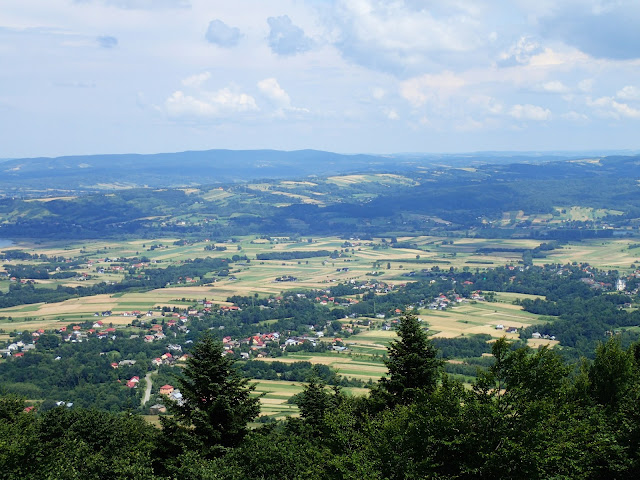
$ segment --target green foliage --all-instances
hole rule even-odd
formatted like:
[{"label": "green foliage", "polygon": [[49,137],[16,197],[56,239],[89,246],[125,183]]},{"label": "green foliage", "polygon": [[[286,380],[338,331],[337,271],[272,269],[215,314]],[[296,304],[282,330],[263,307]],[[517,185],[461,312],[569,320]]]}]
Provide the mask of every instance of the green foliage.
[{"label": "green foliage", "polygon": [[223,355],[222,344],[213,339],[210,335],[204,335],[195,345],[183,370],[183,375],[176,380],[183,397],[183,403],[170,403],[170,410],[174,415],[173,419],[194,442],[190,448],[198,448],[207,457],[216,457],[227,447],[237,446],[248,432],[247,424],[259,415],[260,407],[259,397],[251,395],[255,387],[234,368],[232,359]]},{"label": "green foliage", "polygon": [[401,318],[397,332],[399,340],[393,340],[388,347],[388,358],[384,361],[389,373],[379,381],[379,391],[385,394],[387,403],[391,405],[412,403],[422,394],[432,393],[436,388],[441,375],[443,361],[437,358],[437,350],[422,329],[417,317],[409,313],[405,313]]}]

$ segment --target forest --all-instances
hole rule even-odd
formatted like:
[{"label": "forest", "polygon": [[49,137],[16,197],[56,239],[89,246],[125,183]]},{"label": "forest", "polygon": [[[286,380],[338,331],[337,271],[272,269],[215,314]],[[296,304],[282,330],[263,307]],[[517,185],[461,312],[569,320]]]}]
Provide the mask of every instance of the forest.
[{"label": "forest", "polygon": [[[612,236],[615,232],[629,235],[638,225],[639,211],[635,201],[637,185],[634,179],[638,169],[637,157],[603,157],[598,163],[557,161],[540,164],[484,164],[470,170],[432,165],[427,168],[405,167],[398,173],[406,175],[404,183],[397,181],[393,175],[381,174],[371,180],[349,183],[349,189],[329,178],[314,176],[312,181],[283,186],[277,179],[263,179],[255,184],[202,185],[189,194],[178,188],[157,189],[131,188],[107,193],[79,190],[76,196],[38,202],[15,195],[0,198],[0,238],[37,238],[64,239],[178,236],[195,238],[226,237],[237,235],[336,235],[361,237],[392,234],[471,235],[487,238],[523,237],[547,240],[571,240]],[[522,210],[526,215],[559,216],[556,207],[569,205],[612,211],[598,219],[535,222],[525,219],[503,226],[498,221],[504,212]],[[284,198],[279,189],[287,189]]]},{"label": "forest", "polygon": [[544,348],[535,351],[500,340],[492,344],[493,365],[480,371],[470,390],[444,373],[437,349],[424,333],[415,316],[406,313],[401,320],[397,339],[388,348],[387,373],[366,396],[350,397],[312,373],[304,390],[296,399],[301,417],[249,428],[260,412],[259,400],[250,381],[240,375],[231,358],[222,355],[222,344],[205,335],[194,347],[179,384],[185,400],[170,405],[171,416],[163,417],[160,429],[152,426],[136,415],[77,408],[56,407],[44,412],[25,407],[24,399],[12,394],[0,397],[0,459],[4,478],[83,479],[292,479],[523,478],[635,478],[640,465],[640,420],[637,405],[640,400],[640,344],[623,348],[617,338],[598,345],[591,360],[569,366],[555,351]]}]

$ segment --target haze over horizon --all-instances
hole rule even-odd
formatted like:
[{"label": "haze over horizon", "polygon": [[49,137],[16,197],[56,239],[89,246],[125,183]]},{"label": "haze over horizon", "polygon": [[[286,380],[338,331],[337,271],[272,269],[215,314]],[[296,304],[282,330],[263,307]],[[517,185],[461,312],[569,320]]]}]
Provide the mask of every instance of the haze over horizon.
[{"label": "haze over horizon", "polygon": [[0,158],[119,153],[149,153],[215,149],[314,149],[345,153],[528,151],[637,151],[640,115],[640,3],[627,0],[512,1],[507,11],[501,1],[457,2],[357,0],[291,0],[220,2],[189,0],[4,0],[0,15],[0,63],[8,67],[0,70]]}]

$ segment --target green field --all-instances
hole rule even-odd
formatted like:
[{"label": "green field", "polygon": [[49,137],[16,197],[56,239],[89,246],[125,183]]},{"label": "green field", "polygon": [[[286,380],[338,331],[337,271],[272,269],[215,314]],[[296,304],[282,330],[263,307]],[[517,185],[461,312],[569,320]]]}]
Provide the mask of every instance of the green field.
[{"label": "green field", "polygon": [[[20,249],[33,254],[60,255],[67,257],[81,257],[87,262],[75,271],[92,275],[90,280],[80,282],[73,279],[57,280],[36,280],[36,288],[55,288],[59,285],[73,286],[93,284],[104,281],[119,282],[124,274],[109,272],[105,258],[146,256],[160,268],[189,259],[209,257],[228,258],[235,254],[248,256],[249,261],[234,264],[229,277],[211,278],[216,281],[205,286],[174,286],[141,293],[128,293],[121,295],[87,297],[58,303],[20,306],[0,310],[0,317],[12,317],[15,328],[21,329],[15,323],[28,320],[43,325],[89,318],[95,311],[110,310],[114,312],[113,323],[126,323],[126,319],[117,315],[130,310],[144,311],[164,306],[185,306],[175,300],[207,298],[219,303],[236,294],[265,296],[276,295],[290,289],[326,288],[339,282],[374,280],[398,285],[413,280],[407,273],[437,267],[444,269],[482,268],[517,263],[521,258],[521,253],[501,251],[497,249],[533,249],[541,242],[527,239],[494,240],[473,238],[411,237],[398,237],[398,242],[414,245],[410,248],[391,248],[379,238],[369,241],[352,240],[350,247],[344,247],[344,240],[334,237],[313,238],[312,244],[305,238],[294,241],[284,238],[267,240],[249,236],[216,245],[227,248],[223,251],[204,251],[209,242],[199,242],[187,245],[174,245],[175,239],[128,240],[119,242],[87,241],[70,244],[59,242],[20,242],[4,250]],[[640,258],[640,248],[629,248],[632,242],[625,239],[613,240],[592,240],[568,244],[549,253],[547,258],[533,259],[537,264],[579,262],[586,261],[597,268],[626,270]],[[338,251],[342,256],[338,258],[319,257],[297,260],[255,260],[256,254],[270,252],[298,252],[310,250]],[[456,310],[472,324],[486,320],[524,322],[528,320],[524,315],[505,312],[503,307],[500,312],[485,312],[480,320],[472,311]],[[454,335],[458,331],[438,322],[438,315],[425,312],[440,335]],[[287,275],[298,278],[296,282],[275,282],[276,277]],[[10,283],[4,279],[0,284],[0,290],[7,292]],[[16,263],[37,265],[39,261],[25,260]],[[106,269],[103,275],[95,271],[100,268]],[[160,246],[151,251],[151,245]],[[477,324],[478,330],[485,324]],[[499,298],[508,298],[504,293]]]}]

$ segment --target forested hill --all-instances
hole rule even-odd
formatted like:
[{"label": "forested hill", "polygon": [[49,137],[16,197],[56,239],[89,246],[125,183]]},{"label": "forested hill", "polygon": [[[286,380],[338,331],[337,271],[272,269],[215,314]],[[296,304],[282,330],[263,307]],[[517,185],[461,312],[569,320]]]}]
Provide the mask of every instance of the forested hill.
[{"label": "forested hill", "polygon": [[55,158],[31,158],[4,160],[0,161],[0,192],[14,189],[27,190],[79,190],[107,189],[115,187],[163,187],[241,182],[249,180],[325,176],[348,173],[403,172],[411,171],[418,167],[428,167],[436,165],[463,166],[484,164],[527,163],[536,163],[581,158],[581,155],[561,154],[501,154],[437,155],[415,154],[377,155],[348,155],[316,150],[282,151],[271,150],[219,150],[190,151],[175,153],[64,156]]},{"label": "forested hill", "polygon": [[[409,161],[394,164],[394,173],[376,173],[375,169],[385,170],[385,160],[378,157],[360,156],[349,157],[323,152],[266,152],[264,163],[255,163],[255,152],[242,160],[243,152],[220,152],[220,168],[205,169],[207,151],[202,153],[200,183],[186,188],[116,188],[130,179],[152,183],[152,175],[146,172],[151,157],[142,156],[139,167],[125,167],[127,156],[116,156],[108,168],[103,161],[98,167],[58,169],[41,159],[43,171],[37,172],[33,165],[16,170],[16,161],[0,163],[0,213],[0,238],[38,237],[87,238],[138,235],[194,236],[203,238],[253,234],[270,235],[378,235],[406,233],[461,235],[500,237],[510,236],[563,239],[635,234],[640,223],[639,185],[640,156],[622,156],[535,163],[484,164],[471,167],[420,166]],[[175,181],[194,175],[197,167],[159,155],[167,166],[166,171],[176,172]],[[220,183],[225,175],[236,176],[240,171],[254,176],[258,171],[284,175],[286,179],[263,179],[253,181]],[[104,191],[84,191],[74,189],[78,182],[90,181]],[[299,176],[297,172],[317,165],[316,175]],[[340,169],[357,168],[363,168],[359,174],[340,174]],[[587,213],[576,217],[569,213],[574,206]],[[23,177],[5,175],[10,165]],[[218,175],[214,184],[204,185],[214,175]],[[1,189],[12,181],[15,187]],[[73,176],[81,169],[84,177]],[[166,181],[164,173],[156,181]]]},{"label": "forested hill", "polygon": [[328,175],[350,171],[380,171],[389,168],[391,161],[382,157],[367,155],[345,155],[313,150],[305,150],[288,152],[272,150],[209,150],[205,151],[189,151],[177,153],[67,156],[55,158],[14,159],[0,163],[0,188],[7,188],[19,184],[28,188],[42,187],[68,189],[77,189],[115,186],[171,186],[197,184],[229,183],[259,178],[280,178],[313,175]]}]

